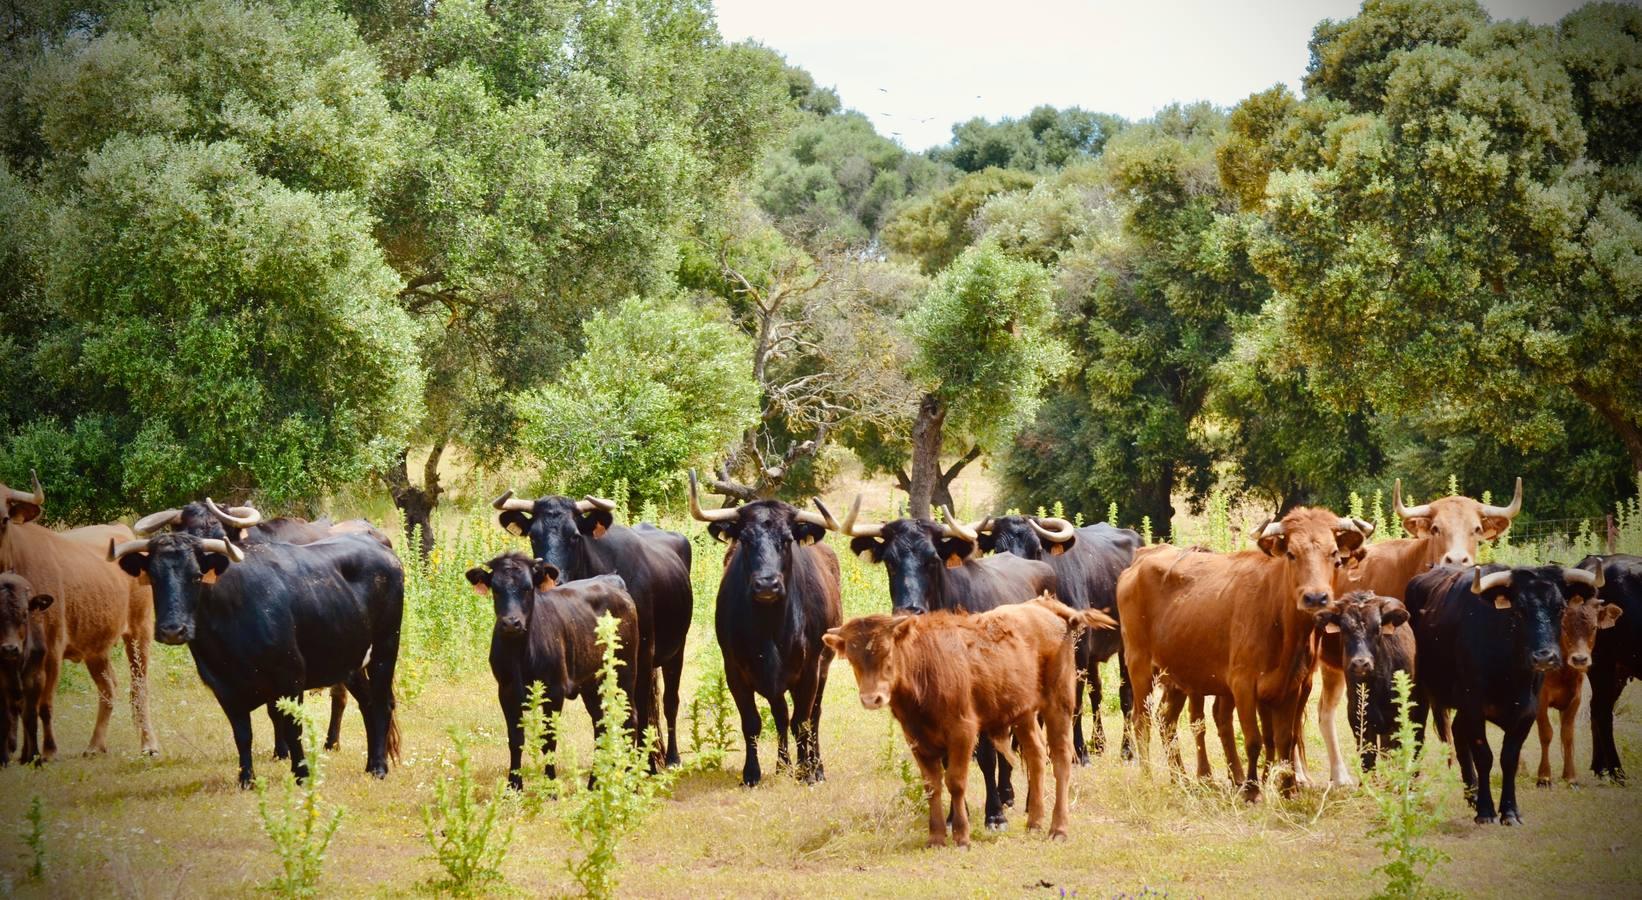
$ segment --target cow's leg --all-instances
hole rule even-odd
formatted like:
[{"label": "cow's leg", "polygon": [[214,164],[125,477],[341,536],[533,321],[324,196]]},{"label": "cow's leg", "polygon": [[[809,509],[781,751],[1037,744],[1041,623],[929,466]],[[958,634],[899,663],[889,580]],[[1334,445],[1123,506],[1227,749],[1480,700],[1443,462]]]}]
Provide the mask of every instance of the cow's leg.
[{"label": "cow's leg", "polygon": [[[512,790],[522,790],[522,753],[524,741],[523,718],[525,696],[517,681],[510,679],[498,679],[497,696],[504,720],[509,750],[508,785]],[[549,745],[553,742],[550,728],[543,741]],[[550,762],[547,768],[549,778],[553,778],[553,767]]]},{"label": "cow's leg", "polygon": [[347,706],[347,689],[343,683],[331,687],[331,707],[328,730],[324,748],[328,751],[333,751],[340,748],[340,742],[342,722]]},{"label": "cow's leg", "polygon": [[1451,733],[1455,755],[1461,773],[1464,797],[1468,805],[1475,809],[1476,805],[1476,770],[1470,741],[1461,739],[1459,720],[1456,715]]},{"label": "cow's leg", "polygon": [[1052,766],[1055,780],[1055,798],[1049,834],[1051,840],[1064,840],[1067,836],[1067,822],[1069,811],[1069,785],[1073,761],[1073,754],[1067,724],[1063,718],[1048,716],[1045,721],[1048,757]]},{"label": "cow's leg", "polygon": [[1301,707],[1297,701],[1281,700],[1273,704],[1272,716],[1274,728],[1273,742],[1276,754],[1273,758],[1273,765],[1287,760],[1293,771],[1279,773],[1279,789],[1286,796],[1291,796],[1303,785],[1300,779],[1304,767],[1302,758],[1297,748]]},{"label": "cow's leg", "polygon": [[138,633],[125,635],[124,640],[131,676],[130,699],[134,721],[139,731],[142,752],[151,757],[159,754],[159,746],[151,725],[148,697],[148,673],[150,657],[152,622],[145,627],[134,623],[132,627]]},{"label": "cow's leg", "polygon": [[797,766],[796,774],[803,783],[812,784],[819,778],[815,770],[817,753],[815,746],[816,738],[814,728],[818,719],[814,710],[819,703],[817,667],[811,666],[806,669],[792,691],[792,726],[796,739]]},{"label": "cow's leg", "polygon": [[1212,769],[1208,757],[1204,710],[1206,699],[1204,695],[1194,694],[1188,698],[1188,723],[1194,739],[1196,754],[1196,775],[1201,780],[1212,780]]},{"label": "cow's leg", "polygon": [[[982,773],[984,792],[984,827],[990,830],[1000,830],[1007,827],[1007,820],[1003,810],[1003,805],[998,786],[999,756],[994,745],[990,741],[983,738],[974,746],[974,758]],[[958,814],[957,801],[954,800],[950,818],[955,822]]]},{"label": "cow's leg", "polygon": [[[1496,822],[1496,811],[1491,792],[1490,780],[1493,763],[1493,753],[1487,742],[1485,719],[1480,710],[1467,710],[1459,711],[1454,720],[1454,735],[1457,744],[1463,741],[1467,746],[1475,770],[1471,776],[1474,787],[1475,806],[1476,812],[1475,821],[1480,824]],[[1466,724],[1461,729],[1461,720]]]},{"label": "cow's leg", "polygon": [[777,771],[783,771],[791,768],[791,759],[789,745],[789,733],[791,722],[790,712],[786,697],[780,686],[776,686],[767,696],[777,734]]},{"label": "cow's leg", "polygon": [[1012,766],[1003,754],[996,754],[996,776],[998,800],[1003,807],[1013,807],[1015,803],[1015,797],[1012,784]]},{"label": "cow's leg", "polygon": [[97,715],[91,738],[86,751],[87,755],[107,753],[107,729],[114,709],[117,685],[110,659],[106,655],[95,657],[89,657],[84,661],[96,689],[97,697]]},{"label": "cow's leg", "polygon": [[400,642],[400,633],[396,625],[391,631],[380,631],[374,637],[365,668],[370,698],[369,716],[367,720],[367,750],[366,773],[384,779],[389,771],[388,758],[397,759],[399,738],[396,717],[396,701],[393,688]]},{"label": "cow's leg", "polygon": [[[952,831],[954,843],[960,847],[970,844],[970,828],[965,801],[969,761],[978,745],[973,738],[966,740],[960,736],[948,750],[946,760],[945,785],[951,799]],[[988,743],[982,735],[979,746]]]},{"label": "cow's leg", "polygon": [[41,690],[37,704],[41,738],[39,757],[40,761],[51,761],[56,755],[56,745],[53,726],[53,715],[56,691],[61,673],[61,659],[60,655],[47,652],[41,670]]},{"label": "cow's leg", "polygon": [[285,733],[276,715],[277,710],[273,704],[269,704],[266,708],[273,735],[273,755],[275,760],[285,760],[289,758],[289,749]]},{"label": "cow's leg", "polygon": [[1561,732],[1561,742],[1563,762],[1562,779],[1571,785],[1577,784],[1577,773],[1574,761],[1574,727],[1577,714],[1582,704],[1582,684],[1576,682],[1572,696],[1565,709],[1561,710],[1559,716]]},{"label": "cow's leg", "polygon": [[[300,783],[306,780],[309,774],[309,770],[302,741],[302,725],[300,720],[287,714],[279,709],[276,701],[269,704],[275,722],[276,732],[282,732],[290,754],[290,763],[292,775]],[[280,698],[300,704],[303,699],[303,693],[299,687],[295,691]]]},{"label": "cow's leg", "polygon": [[1183,691],[1171,684],[1167,684],[1163,688],[1158,730],[1165,750],[1166,760],[1171,772],[1184,773],[1178,734],[1178,720],[1187,697]]},{"label": "cow's leg", "polygon": [[1592,760],[1591,769],[1597,778],[1611,778],[1617,783],[1624,784],[1625,777],[1613,735],[1614,708],[1625,681],[1617,673],[1614,666],[1610,665],[1601,668],[1593,667],[1590,672],[1592,691],[1591,704]]},{"label": "cow's leg", "polygon": [[[1260,790],[1259,786],[1260,758],[1263,742],[1259,721],[1259,709],[1254,680],[1250,677],[1235,682],[1232,686],[1235,709],[1243,732],[1246,757],[1246,776],[1242,788],[1245,799],[1252,802],[1259,798]],[[1140,681],[1137,677],[1136,684],[1138,689]],[[1131,666],[1131,676],[1135,674]],[[1141,738],[1137,732],[1137,742]]]},{"label": "cow's leg", "polygon": [[1346,682],[1343,672],[1328,665],[1322,665],[1322,689],[1318,706],[1319,725],[1330,769],[1330,783],[1336,786],[1351,786],[1357,782],[1346,766],[1337,738],[1337,715],[1345,692]]},{"label": "cow's leg", "polygon": [[1500,794],[1499,815],[1501,825],[1522,825],[1522,819],[1516,797],[1516,778],[1519,766],[1522,747],[1534,724],[1532,719],[1524,717],[1504,732],[1500,756],[1502,783]]},{"label": "cow's leg", "polygon": [[[597,690],[591,685],[581,691],[581,696],[584,706],[592,723],[595,742],[604,734],[608,725],[605,720],[602,704],[602,698]],[[596,778],[591,771],[588,777],[588,788],[591,789],[597,786]]]},{"label": "cow's leg", "polygon": [[[1553,782],[1550,756],[1553,733],[1553,727],[1550,717],[1549,705],[1542,694],[1536,714],[1536,723],[1541,749],[1541,757],[1537,772],[1536,784],[1541,787],[1550,786]],[[1565,714],[1564,723],[1568,721]]]},{"label": "cow's leg", "polygon": [[681,651],[662,665],[663,691],[663,709],[665,717],[666,733],[665,764],[670,767],[680,765],[677,736],[677,719],[680,702],[680,688],[685,654]]},{"label": "cow's leg", "polygon": [[[1153,685],[1152,663],[1149,656],[1142,655],[1126,659],[1125,666],[1132,689],[1134,699],[1131,705],[1127,731],[1132,733],[1133,744],[1143,770],[1149,772],[1150,738],[1150,726],[1148,705]],[[1126,734],[1125,740],[1129,741],[1132,737]]]},{"label": "cow's leg", "polygon": [[1282,712],[1283,719],[1288,723],[1287,756],[1291,765],[1295,785],[1299,787],[1310,787],[1311,783],[1307,763],[1306,749],[1303,735],[1306,712],[1310,697],[1312,685],[1312,678],[1308,677],[1301,682],[1299,695],[1286,705],[1290,707]]},{"label": "cow's leg", "polygon": [[250,710],[238,710],[232,711],[224,709],[231,727],[239,758],[239,784],[242,789],[250,789],[254,783],[254,774],[252,760],[252,734]]},{"label": "cow's leg", "polygon": [[[656,677],[654,659],[654,638],[645,636],[641,633],[638,642],[638,651],[634,666],[634,690],[632,695],[635,718],[641,732],[658,722],[659,711],[656,707]],[[657,743],[649,764],[652,773],[658,770],[665,761],[662,737],[658,728]]]},{"label": "cow's leg", "polygon": [[812,758],[810,762],[812,781],[817,782],[825,780],[824,767],[819,749],[819,727],[829,669],[834,656],[830,649],[822,652],[818,665],[815,691],[809,718],[809,731],[811,742]]},{"label": "cow's leg", "polygon": [[741,780],[745,786],[754,787],[760,783],[762,775],[758,759],[757,742],[763,725],[756,704],[756,697],[751,686],[739,672],[726,666],[726,683],[739,713],[745,744],[745,761]]},{"label": "cow's leg", "polygon": [[[14,698],[21,694],[21,687],[17,688],[14,694],[8,685],[0,684],[0,769],[9,765],[10,756],[16,747],[16,727],[21,716],[21,710],[15,707]],[[0,674],[0,678],[11,679],[11,673]]]},{"label": "cow's leg", "polygon": [[928,835],[926,845],[930,847],[944,846],[947,826],[942,809],[942,771],[941,758],[937,756],[926,756],[914,751],[914,756],[923,777],[928,807]]},{"label": "cow's leg", "polygon": [[[1125,650],[1120,643],[1117,653],[1119,676],[1119,691],[1120,709],[1125,723],[1129,722],[1135,706],[1135,695],[1131,681],[1131,671],[1125,661]],[[1126,727],[1122,741],[1121,756],[1125,761],[1134,757],[1133,736]]]},{"label": "cow's leg", "polygon": [[1214,699],[1213,716],[1227,764],[1230,781],[1234,786],[1243,784],[1244,772],[1240,755],[1237,748],[1233,717],[1235,710],[1232,698],[1228,695],[1216,695]]},{"label": "cow's leg", "polygon": [[1092,717],[1091,732],[1093,752],[1100,753],[1104,751],[1104,734],[1100,716],[1100,707],[1102,691],[1098,660],[1093,650],[1091,636],[1087,632],[1080,637],[1078,648],[1079,675],[1074,682],[1074,700],[1072,724],[1072,737],[1075,756],[1080,765],[1088,765],[1090,761],[1090,747],[1085,741],[1082,716],[1084,689],[1088,690]]},{"label": "cow's leg", "polygon": [[30,691],[23,696],[21,724],[22,729],[20,761],[24,764],[35,764],[41,761],[41,749],[39,744],[38,729],[41,720],[42,708],[37,692]]},{"label": "cow's leg", "polygon": [[1043,786],[1042,787],[1045,749],[1043,737],[1033,716],[1026,722],[1015,726],[1012,730],[1019,747],[1020,755],[1025,765],[1027,782],[1026,813],[1026,829],[1033,830],[1041,828],[1044,809]]}]

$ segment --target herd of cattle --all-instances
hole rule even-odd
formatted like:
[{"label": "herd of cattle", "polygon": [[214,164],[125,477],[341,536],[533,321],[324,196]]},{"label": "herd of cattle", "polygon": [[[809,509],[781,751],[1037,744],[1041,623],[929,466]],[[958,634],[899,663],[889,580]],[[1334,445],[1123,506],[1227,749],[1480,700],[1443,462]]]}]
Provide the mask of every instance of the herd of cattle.
[{"label": "herd of cattle", "polygon": [[[1457,496],[1405,507],[1398,484],[1393,507],[1410,537],[1369,543],[1373,524],[1320,509],[1296,508],[1258,530],[1257,549],[1226,553],[1163,545],[1145,546],[1131,530],[1030,516],[861,523],[859,496],[840,523],[818,499],[813,512],[774,499],[704,510],[690,474],[690,511],[725,548],[714,627],[747,747],[742,782],[760,783],[758,696],[770,705],[780,765],[808,783],[822,779],[821,705],[834,656],[848,659],[866,709],[888,708],[899,722],[926,784],[931,844],[969,841],[964,792],[971,755],[983,772],[986,826],[1004,826],[1016,761],[1026,761],[1028,828],[1041,826],[1045,759],[1056,778],[1050,835],[1064,836],[1070,766],[1102,750],[1100,662],[1119,657],[1124,754],[1149,758],[1155,687],[1171,765],[1181,767],[1175,726],[1188,707],[1196,735],[1198,776],[1210,777],[1202,720],[1208,698],[1233,781],[1253,800],[1268,778],[1286,792],[1308,782],[1302,727],[1315,672],[1322,670],[1319,718],[1332,784],[1352,782],[1334,730],[1342,699],[1366,769],[1397,737],[1393,674],[1410,673],[1420,739],[1428,716],[1454,748],[1478,822],[1521,823],[1514,782],[1522,745],[1537,721],[1541,745],[1540,784],[1550,784],[1551,708],[1561,712],[1563,779],[1574,780],[1572,725],[1589,675],[1594,773],[1622,782],[1624,773],[1613,738],[1613,707],[1627,679],[1642,674],[1642,557],[1588,557],[1575,567],[1476,565],[1479,542],[1499,537],[1522,508],[1521,482],[1504,508]],[[144,753],[159,752],[147,712],[148,643],[185,644],[233,729],[242,786],[253,782],[251,712],[268,707],[277,754],[306,776],[299,724],[274,703],[316,688],[333,691],[328,748],[335,748],[349,693],[366,723],[366,771],[381,778],[399,749],[393,685],[404,605],[404,571],[387,537],[367,523],[264,519],[253,507],[195,503],[123,524],[54,531],[35,523],[47,502],[37,478],[29,491],[0,487],[0,763],[49,760],[56,751],[51,712],[63,660],[84,662],[97,688],[99,708],[88,752],[103,752],[116,689],[110,654],[122,639],[131,668],[130,698]],[[494,501],[502,528],[529,540],[530,553],[508,552],[465,574],[496,611],[490,655],[517,785],[530,684],[542,682],[548,715],[579,695],[597,729],[603,722],[595,681],[602,661],[594,624],[604,614],[618,619],[623,686],[634,700],[627,725],[657,728],[654,766],[676,764],[679,690],[692,609],[691,542],[674,531],[615,523],[612,502],[593,497],[523,499],[508,493]],[[851,550],[888,571],[889,612],[843,622],[838,558],[822,540],[829,530],[848,536]],[[1500,799],[1491,797],[1487,721],[1502,729]],[[1083,683],[1095,713],[1088,741],[1083,731]]]}]

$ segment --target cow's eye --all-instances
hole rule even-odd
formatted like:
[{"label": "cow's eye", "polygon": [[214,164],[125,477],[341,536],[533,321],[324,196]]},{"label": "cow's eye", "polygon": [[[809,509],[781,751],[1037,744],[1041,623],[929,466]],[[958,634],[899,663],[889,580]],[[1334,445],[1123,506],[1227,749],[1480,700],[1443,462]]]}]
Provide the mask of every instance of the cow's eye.
[{"label": "cow's eye", "polygon": [[1297,559],[1296,554],[1292,551],[1286,551],[1285,555],[1288,559],[1292,561]]},{"label": "cow's eye", "polygon": [[1482,532],[1482,528],[1479,526],[1474,526],[1474,534],[1480,535]]},{"label": "cow's eye", "polygon": [[1440,527],[1433,525],[1431,528],[1431,532],[1433,535],[1440,534]]}]

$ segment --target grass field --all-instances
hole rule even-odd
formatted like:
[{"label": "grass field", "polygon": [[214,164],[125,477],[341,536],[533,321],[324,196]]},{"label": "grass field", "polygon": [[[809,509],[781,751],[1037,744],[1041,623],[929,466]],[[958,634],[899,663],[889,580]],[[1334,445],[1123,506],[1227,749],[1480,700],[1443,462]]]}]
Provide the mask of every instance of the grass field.
[{"label": "grass field", "polygon": [[[847,663],[837,661],[828,684],[821,739],[828,781],[810,788],[774,771],[773,741],[763,742],[766,782],[755,791],[739,787],[739,745],[721,771],[688,773],[621,852],[621,892],[641,896],[991,895],[1000,896],[1370,896],[1382,883],[1379,854],[1367,836],[1375,806],[1361,791],[1304,790],[1297,798],[1246,805],[1225,787],[1178,782],[1162,769],[1144,770],[1109,753],[1073,773],[1070,841],[1056,844],[1025,830],[1019,808],[1004,834],[977,833],[971,850],[925,850],[922,812],[907,802],[899,764],[907,753],[888,713],[862,710]],[[163,751],[158,759],[141,758],[123,698],[106,758],[81,758],[95,705],[84,670],[72,665],[58,707],[60,757],[40,770],[0,770],[0,893],[25,897],[245,895],[274,876],[276,860],[258,822],[255,795],[238,790],[230,730],[183,648],[158,647],[152,709]],[[475,767],[487,785],[505,773],[505,736],[483,650],[490,605],[454,588],[449,574],[481,559],[449,558],[425,595],[408,596],[449,640],[437,647],[409,627],[400,711],[405,761],[382,783],[363,775],[363,730],[351,708],[341,750],[331,755],[324,794],[347,809],[320,886],[324,895],[400,896],[426,893],[441,871],[429,857],[420,810],[450,771],[448,729],[471,732]],[[1642,785],[1536,789],[1537,739],[1530,737],[1520,781],[1525,828],[1474,827],[1461,799],[1457,770],[1432,760],[1442,824],[1432,842],[1453,858],[1434,875],[1434,884],[1472,896],[1508,892],[1531,896],[1636,896],[1642,893]],[[565,864],[572,846],[550,811],[519,823],[501,891],[536,896],[574,891]],[[698,542],[696,615],[684,690],[686,706],[705,673],[720,665],[710,631],[717,552]],[[881,572],[844,555],[846,615],[887,607]],[[1642,688],[1621,699],[1617,730],[1621,754],[1642,772]],[[44,806],[45,879],[27,881],[26,811],[36,795]],[[476,555],[511,540],[496,531],[447,538],[447,556]],[[566,708],[568,743],[584,760],[591,746],[590,726],[577,703]],[[267,719],[257,714],[257,773],[283,778],[283,764],[273,762]],[[1325,769],[1313,713],[1308,724],[1311,770]],[[1582,714],[1576,744],[1580,771],[1589,763],[1588,721]],[[1104,726],[1115,737],[1122,725],[1110,686]],[[979,804],[979,777],[972,772],[972,815]],[[688,762],[688,724],[680,722]]]}]

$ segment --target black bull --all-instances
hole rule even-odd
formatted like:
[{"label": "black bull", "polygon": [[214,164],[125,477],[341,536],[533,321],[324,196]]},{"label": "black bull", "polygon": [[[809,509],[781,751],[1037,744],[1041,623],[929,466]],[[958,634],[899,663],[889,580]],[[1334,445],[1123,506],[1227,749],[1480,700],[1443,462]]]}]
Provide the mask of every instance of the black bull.
[{"label": "black bull", "polygon": [[[367,773],[386,776],[388,756],[398,756],[392,685],[399,647],[405,577],[397,556],[368,534],[348,534],[305,545],[275,543],[248,557],[228,542],[183,534],[165,534],[110,547],[110,554],[129,575],[148,577],[153,585],[157,638],[166,644],[187,644],[203,682],[211,689],[231,725],[239,754],[241,787],[253,782],[250,712],[285,697],[298,701],[305,690],[345,683],[358,701],[367,733]],[[300,779],[307,774],[298,721],[278,711],[272,718],[290,750],[292,772]]]},{"label": "black bull", "polygon": [[761,727],[755,694],[767,698],[778,734],[777,768],[789,766],[788,739],[789,724],[796,735],[799,777],[810,784],[825,778],[819,746],[819,726],[827,673],[834,654],[822,639],[826,631],[842,623],[839,562],[832,549],[821,543],[830,517],[821,506],[821,516],[775,500],[756,501],[738,508],[703,511],[697,502],[695,476],[691,473],[691,515],[707,523],[714,538],[730,543],[716,601],[715,630],[724,661],[727,686],[737,706],[747,751],[741,781],[753,787],[762,779],[756,744]]},{"label": "black bull", "polygon": [[494,500],[500,525],[511,533],[529,538],[533,556],[557,568],[564,583],[614,573],[622,578],[637,610],[639,629],[633,702],[637,722],[643,727],[659,726],[655,700],[655,669],[660,667],[664,688],[665,733],[659,748],[667,765],[678,764],[677,723],[685,645],[693,610],[693,591],[689,573],[691,558],[689,543],[682,535],[641,524],[634,528],[613,524],[612,502],[591,497],[579,501],[555,495],[532,500],[513,497],[511,491]]},{"label": "black bull", "polygon": [[[1059,518],[1040,520],[1025,516],[1005,516],[987,519],[977,527],[979,548],[984,552],[1006,553],[1028,559],[1045,561],[1054,568],[1059,587],[1058,600],[1074,609],[1097,609],[1117,619],[1116,586],[1119,575],[1130,564],[1142,541],[1138,532],[1101,523],[1075,529]],[[1088,686],[1093,722],[1094,752],[1103,752],[1105,740],[1100,711],[1103,692],[1098,665],[1117,654],[1120,674],[1119,699],[1125,722],[1132,711],[1133,697],[1123,656],[1121,632],[1114,629],[1086,629],[1077,647],[1077,666]],[[1073,747],[1080,764],[1089,764],[1089,755],[1082,724],[1083,691],[1079,690],[1074,704]],[[1123,738],[1123,757],[1132,755],[1131,738],[1126,731]]]},{"label": "black bull", "polygon": [[[852,536],[851,550],[887,567],[893,613],[918,614],[940,610],[982,612],[1007,604],[1025,602],[1046,592],[1058,595],[1057,573],[1049,564],[1008,554],[975,559],[976,533],[959,526],[905,518],[877,525],[855,525],[860,502],[857,496],[840,530]],[[986,827],[993,829],[1005,827],[1004,805],[1012,804],[1011,769],[989,741],[980,742],[975,751],[986,789]],[[947,522],[956,522],[948,509]]]}]

